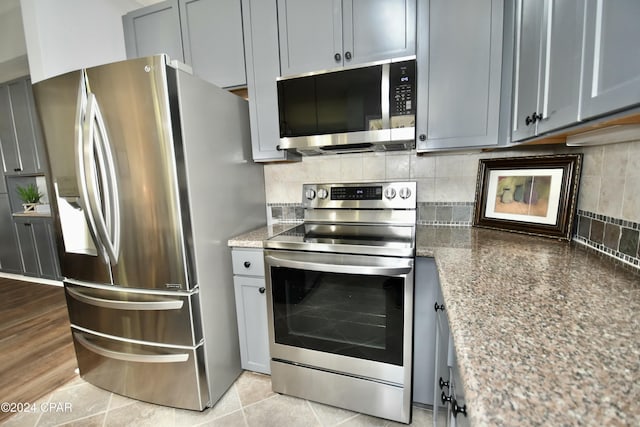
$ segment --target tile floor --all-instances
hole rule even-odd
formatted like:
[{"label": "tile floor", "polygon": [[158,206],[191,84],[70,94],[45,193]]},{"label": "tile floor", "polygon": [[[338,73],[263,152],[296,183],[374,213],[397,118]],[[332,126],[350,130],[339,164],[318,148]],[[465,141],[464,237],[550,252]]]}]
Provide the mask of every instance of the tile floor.
[{"label": "tile floor", "polygon": [[[200,426],[287,427],[340,426],[347,427],[384,426],[404,426],[402,424],[300,399],[271,392],[270,376],[245,371],[214,407],[201,412],[188,411],[149,404],[130,399],[105,391],[90,384],[78,377],[53,392],[33,405],[39,411],[18,413],[7,420],[1,426],[39,427],[50,426],[97,427],[101,426],[172,427]],[[431,410],[414,406],[412,426],[426,427],[432,425]]]}]

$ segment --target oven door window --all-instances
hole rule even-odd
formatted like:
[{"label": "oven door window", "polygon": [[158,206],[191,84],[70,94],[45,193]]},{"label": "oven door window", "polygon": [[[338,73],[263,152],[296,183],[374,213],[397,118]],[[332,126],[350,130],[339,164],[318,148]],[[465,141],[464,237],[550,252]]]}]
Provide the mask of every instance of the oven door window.
[{"label": "oven door window", "polygon": [[403,359],[404,277],[395,277],[321,272],[280,267],[271,267],[271,272],[275,343],[402,366]]}]

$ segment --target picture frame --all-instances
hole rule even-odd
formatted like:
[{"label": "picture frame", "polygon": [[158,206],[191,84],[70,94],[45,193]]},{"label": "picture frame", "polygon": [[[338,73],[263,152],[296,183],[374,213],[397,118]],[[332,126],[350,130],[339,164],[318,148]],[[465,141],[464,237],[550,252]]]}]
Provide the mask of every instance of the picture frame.
[{"label": "picture frame", "polygon": [[477,178],[473,226],[487,228],[567,240],[571,239],[576,208],[579,182],[582,160],[582,153],[574,154],[549,155],[503,158],[480,159]]}]

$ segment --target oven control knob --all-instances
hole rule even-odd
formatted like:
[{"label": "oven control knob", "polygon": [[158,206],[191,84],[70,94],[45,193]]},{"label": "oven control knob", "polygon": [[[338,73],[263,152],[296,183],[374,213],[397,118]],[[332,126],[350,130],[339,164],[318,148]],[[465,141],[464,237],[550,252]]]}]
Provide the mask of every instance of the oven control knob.
[{"label": "oven control knob", "polygon": [[406,199],[410,197],[411,195],[411,190],[407,187],[402,187],[399,192],[399,196],[403,199]]},{"label": "oven control knob", "polygon": [[312,189],[307,189],[305,192],[305,196],[308,200],[312,200],[315,199],[316,195],[316,191]]},{"label": "oven control knob", "polygon": [[317,197],[320,199],[326,199],[328,196],[328,191],[324,188],[319,188],[317,192]]},{"label": "oven control knob", "polygon": [[390,187],[389,187],[385,190],[384,194],[386,198],[390,200],[396,197],[396,191],[394,188]]}]

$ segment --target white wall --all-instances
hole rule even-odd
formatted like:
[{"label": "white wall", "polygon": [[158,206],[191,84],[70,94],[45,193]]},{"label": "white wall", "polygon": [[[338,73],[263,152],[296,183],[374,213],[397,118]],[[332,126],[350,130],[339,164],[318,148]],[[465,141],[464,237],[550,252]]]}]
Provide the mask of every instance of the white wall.
[{"label": "white wall", "polygon": [[29,74],[26,45],[24,35],[19,0],[1,0],[0,5],[0,82],[8,81]]},{"label": "white wall", "polygon": [[126,55],[121,15],[140,7],[140,3],[130,0],[20,0],[26,45],[32,82],[36,82],[50,77],[81,68],[126,59]]}]

